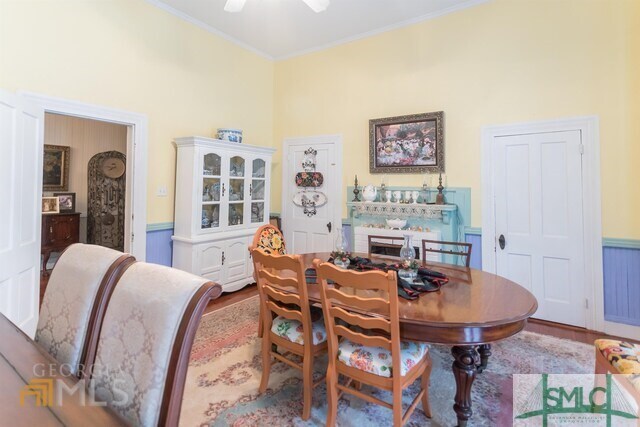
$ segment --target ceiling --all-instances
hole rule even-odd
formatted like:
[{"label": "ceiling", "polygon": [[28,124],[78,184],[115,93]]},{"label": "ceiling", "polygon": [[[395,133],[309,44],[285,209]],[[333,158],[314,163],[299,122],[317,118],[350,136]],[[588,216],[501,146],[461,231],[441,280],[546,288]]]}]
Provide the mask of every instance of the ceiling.
[{"label": "ceiling", "polygon": [[272,59],[282,59],[318,50],[418,22],[485,2],[489,0],[332,0],[325,12],[315,13],[301,0],[248,0],[240,13],[230,13],[223,11],[226,0],[146,0],[151,3],[255,52]]}]

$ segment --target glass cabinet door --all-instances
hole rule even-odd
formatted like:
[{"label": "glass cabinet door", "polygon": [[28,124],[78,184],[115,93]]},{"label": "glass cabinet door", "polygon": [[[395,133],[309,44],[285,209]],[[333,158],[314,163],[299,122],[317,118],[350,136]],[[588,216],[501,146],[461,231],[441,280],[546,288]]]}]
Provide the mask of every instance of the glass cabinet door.
[{"label": "glass cabinet door", "polygon": [[265,219],[265,184],[266,186],[265,170],[266,164],[264,160],[259,158],[252,161],[252,174],[250,187],[251,207],[251,223],[262,223]]},{"label": "glass cabinet door", "polygon": [[229,172],[228,199],[229,200],[228,219],[228,225],[231,226],[241,225],[245,223],[244,216],[245,182],[245,159],[239,156],[230,157]]},{"label": "glass cabinet door", "polygon": [[221,157],[214,153],[208,153],[203,156],[202,186],[201,207],[201,229],[220,228],[220,209],[221,187]]}]

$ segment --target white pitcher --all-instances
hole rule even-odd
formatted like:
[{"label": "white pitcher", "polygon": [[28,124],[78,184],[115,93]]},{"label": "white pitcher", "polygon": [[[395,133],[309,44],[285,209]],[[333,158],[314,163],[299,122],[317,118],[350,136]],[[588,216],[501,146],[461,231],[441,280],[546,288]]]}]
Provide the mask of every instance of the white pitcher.
[{"label": "white pitcher", "polygon": [[377,196],[377,189],[374,185],[370,184],[366,186],[363,189],[362,195],[365,202],[374,202]]}]

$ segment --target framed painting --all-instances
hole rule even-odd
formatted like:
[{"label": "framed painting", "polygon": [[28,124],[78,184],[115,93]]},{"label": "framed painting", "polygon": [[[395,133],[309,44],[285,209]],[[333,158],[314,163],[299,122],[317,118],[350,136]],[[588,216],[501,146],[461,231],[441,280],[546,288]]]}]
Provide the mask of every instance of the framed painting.
[{"label": "framed painting", "polygon": [[377,119],[369,120],[370,158],[370,173],[444,173],[444,148],[443,111]]},{"label": "framed painting", "polygon": [[43,170],[43,191],[68,191],[70,152],[70,147],[66,146],[46,145],[45,143],[44,147]]}]

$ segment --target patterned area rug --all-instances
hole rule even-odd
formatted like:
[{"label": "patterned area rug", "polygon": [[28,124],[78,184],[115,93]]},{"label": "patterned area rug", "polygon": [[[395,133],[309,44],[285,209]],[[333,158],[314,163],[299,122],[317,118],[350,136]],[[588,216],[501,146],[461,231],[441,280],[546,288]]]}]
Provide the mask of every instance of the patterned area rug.
[{"label": "patterned area rug", "polygon": [[[302,408],[301,372],[281,363],[273,365],[267,392],[261,396],[257,394],[261,373],[260,340],[257,335],[259,301],[257,296],[213,312],[204,317],[195,340],[188,371],[180,424],[186,426],[324,426],[326,413],[326,388],[322,385],[315,389],[311,418],[305,422],[300,419]],[[473,387],[473,416],[469,424],[477,426],[512,425],[512,373],[592,373],[594,364],[592,346],[576,342],[528,332],[523,332],[493,346],[488,369],[477,377]],[[406,426],[455,426],[456,418],[452,407],[455,391],[455,383],[451,369],[452,359],[449,346],[430,345],[430,349],[434,367],[431,374],[430,397],[433,419],[426,418],[419,404]],[[337,425],[342,426],[387,426],[392,424],[391,411],[346,394],[339,402]],[[405,409],[419,390],[419,380],[404,393]],[[390,402],[390,393],[364,386],[362,389]],[[318,358],[315,363],[318,376],[326,367],[326,359]]]}]

